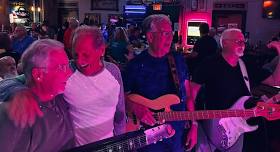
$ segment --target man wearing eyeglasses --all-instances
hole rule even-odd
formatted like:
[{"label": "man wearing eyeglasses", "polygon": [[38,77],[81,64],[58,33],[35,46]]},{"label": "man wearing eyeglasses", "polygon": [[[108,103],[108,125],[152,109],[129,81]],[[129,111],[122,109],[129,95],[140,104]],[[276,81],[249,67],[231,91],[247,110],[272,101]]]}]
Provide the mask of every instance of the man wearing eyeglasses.
[{"label": "man wearing eyeglasses", "polygon": [[[194,111],[194,103],[189,99],[192,99],[188,96],[190,91],[188,78],[189,78],[188,70],[186,66],[185,61],[181,55],[175,52],[171,52],[170,49],[173,37],[171,23],[170,19],[164,15],[151,15],[144,20],[143,25],[143,29],[145,29],[146,37],[149,45],[148,49],[129,62],[124,73],[124,87],[127,94],[133,93],[142,95],[144,97],[152,100],[157,98],[166,94],[176,94],[180,97],[181,101],[180,103],[172,106],[171,109],[177,111],[187,111],[185,110]],[[185,136],[184,132],[185,122],[181,121],[182,122],[172,122],[171,124],[176,132],[172,138],[164,140],[153,145],[148,146],[140,150],[142,152],[164,152],[183,152],[185,144],[189,150],[192,149],[196,143],[197,133],[197,126],[195,122],[191,125],[189,132]],[[155,125],[155,120],[152,115],[152,113],[147,107],[127,101],[127,109],[132,111],[146,127]],[[171,69],[169,68],[168,57],[169,54],[174,57],[179,84],[179,92],[176,91],[176,87],[172,78]]]},{"label": "man wearing eyeglasses", "polygon": [[[280,84],[280,68],[279,63],[275,70],[272,74],[264,69],[259,68],[251,63],[244,60],[245,66],[248,76],[243,76],[241,68],[243,67],[240,62],[244,61],[239,61],[244,54],[245,44],[245,40],[241,30],[232,28],[224,31],[221,36],[220,43],[222,47],[222,52],[203,61],[198,67],[195,71],[193,77],[191,84],[192,92],[192,96],[195,98],[202,85],[204,86],[205,96],[205,105],[204,107],[208,110],[221,110],[228,109],[235,104],[238,99],[243,96],[251,96],[250,89],[258,84],[263,83],[272,86]],[[214,152],[216,148],[209,139],[210,138],[202,133],[206,132],[208,136],[209,134],[202,124],[202,129],[199,131],[198,144],[199,145],[197,151],[200,152]],[[227,149],[226,152],[242,152],[243,144],[243,135],[241,135],[235,144]],[[279,55],[280,51],[280,42],[273,42],[267,45],[270,48],[275,48]],[[211,121],[212,120],[208,120],[204,123]],[[250,85],[245,85],[249,82]]]}]

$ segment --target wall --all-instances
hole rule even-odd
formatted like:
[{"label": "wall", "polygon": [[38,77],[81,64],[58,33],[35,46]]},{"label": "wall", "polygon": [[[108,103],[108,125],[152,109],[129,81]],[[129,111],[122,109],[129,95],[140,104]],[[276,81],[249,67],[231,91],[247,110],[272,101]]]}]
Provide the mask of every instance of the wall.
[{"label": "wall", "polygon": [[[248,4],[247,14],[246,19],[247,19],[246,24],[246,32],[249,32],[250,34],[250,43],[253,44],[254,44],[261,40],[261,41],[266,42],[271,39],[272,36],[276,33],[280,32],[280,19],[273,19],[273,20],[262,18],[262,6],[263,0],[232,0],[230,1],[237,2],[247,2]],[[230,0],[214,0],[214,2],[227,2]]]},{"label": "wall", "polygon": [[262,18],[262,0],[256,0],[254,1],[250,1],[248,4],[247,18],[246,27],[246,31],[250,32],[250,38],[252,43],[255,43],[261,40],[264,42],[265,42],[271,39],[272,36],[276,33],[280,32],[280,19],[272,19],[274,20]]},{"label": "wall", "polygon": [[108,14],[122,14],[123,12],[123,6],[125,5],[126,1],[124,0],[118,0],[119,2],[119,11],[112,11],[96,10],[91,10],[91,0],[80,0],[79,3],[79,20],[82,22],[83,21],[85,16],[84,14],[87,13],[100,13],[101,15],[101,23],[107,23],[107,18]]},{"label": "wall", "polygon": [[8,1],[6,0],[0,0],[0,30],[2,30],[1,27],[2,29],[2,24],[8,26],[9,24],[9,20],[8,20],[9,18],[7,10],[8,6]]}]

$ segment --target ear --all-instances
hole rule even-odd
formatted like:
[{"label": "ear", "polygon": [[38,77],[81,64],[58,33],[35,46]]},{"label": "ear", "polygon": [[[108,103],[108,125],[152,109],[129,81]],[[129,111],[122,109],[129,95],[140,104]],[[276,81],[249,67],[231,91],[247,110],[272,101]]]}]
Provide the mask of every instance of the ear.
[{"label": "ear", "polygon": [[150,43],[152,42],[152,38],[153,36],[151,32],[147,32],[146,34],[146,38],[149,44]]},{"label": "ear", "polygon": [[38,83],[42,81],[43,77],[43,73],[41,69],[39,68],[33,68],[32,71],[32,75],[34,82],[38,82]]},{"label": "ear", "polygon": [[221,44],[220,42],[222,48],[224,48],[228,45],[228,41],[223,39],[224,40],[220,40]]},{"label": "ear", "polygon": [[100,49],[99,52],[100,52],[100,56],[103,57],[105,56],[105,48],[106,50],[105,45],[103,45],[98,49]]}]

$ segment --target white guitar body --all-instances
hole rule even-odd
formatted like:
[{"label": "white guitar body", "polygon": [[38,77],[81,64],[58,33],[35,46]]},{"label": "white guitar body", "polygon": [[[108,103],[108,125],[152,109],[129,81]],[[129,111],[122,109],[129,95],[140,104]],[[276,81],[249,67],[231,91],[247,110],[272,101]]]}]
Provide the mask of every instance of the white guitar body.
[{"label": "white guitar body", "polygon": [[[230,118],[225,118],[210,120],[206,120],[202,122],[204,129],[205,132],[208,137],[215,146],[220,150],[224,150],[229,148],[235,144],[235,143],[238,139],[243,133],[248,132],[254,131],[259,127],[257,126],[251,126],[247,124],[246,119],[247,118],[237,117],[228,117]],[[230,109],[245,109],[244,107],[244,103],[251,97],[249,96],[244,96],[240,98],[239,99]]]}]

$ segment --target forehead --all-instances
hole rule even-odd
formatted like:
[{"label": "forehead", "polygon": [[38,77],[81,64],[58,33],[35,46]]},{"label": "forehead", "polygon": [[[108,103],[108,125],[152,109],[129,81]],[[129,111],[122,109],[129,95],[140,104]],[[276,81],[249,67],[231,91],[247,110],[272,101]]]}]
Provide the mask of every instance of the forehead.
[{"label": "forehead", "polygon": [[[81,48],[85,48],[88,47],[93,46],[93,41],[93,37],[89,35],[81,35],[77,37],[75,47]],[[91,44],[92,44],[92,45],[88,45]]]},{"label": "forehead", "polygon": [[241,32],[237,31],[231,31],[225,34],[225,38],[230,39],[242,39],[243,41],[244,37],[243,34]]},{"label": "forehead", "polygon": [[160,20],[156,20],[152,21],[151,25],[151,29],[153,30],[164,31],[168,31],[172,30],[171,25],[167,20],[161,19]]},{"label": "forehead", "polygon": [[48,61],[47,59],[49,65],[64,64],[68,63],[68,59],[66,53],[62,50],[58,51],[56,51],[50,52],[48,59]]}]

